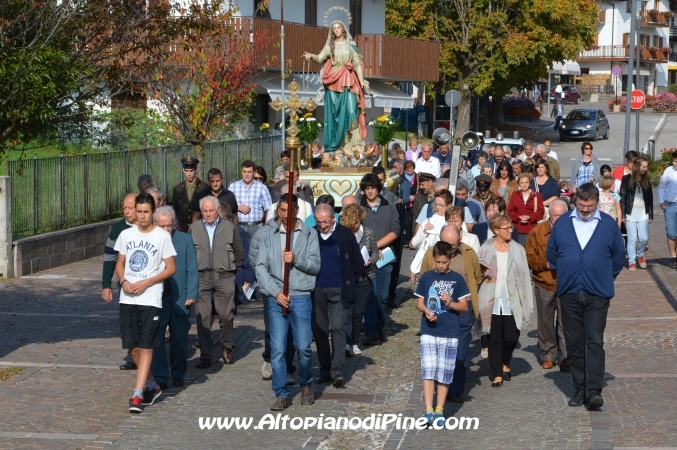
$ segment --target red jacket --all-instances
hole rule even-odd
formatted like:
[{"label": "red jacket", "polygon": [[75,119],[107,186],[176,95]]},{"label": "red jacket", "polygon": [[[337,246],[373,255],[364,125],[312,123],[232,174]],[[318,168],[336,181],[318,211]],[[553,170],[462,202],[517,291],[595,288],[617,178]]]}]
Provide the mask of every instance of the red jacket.
[{"label": "red jacket", "polygon": [[[518,190],[511,195],[507,209],[508,215],[511,219],[519,234],[528,234],[538,223],[544,216],[544,207],[541,194],[530,189],[530,194],[526,202],[523,199],[522,191]],[[523,215],[530,215],[530,222],[524,225],[518,218]]]}]

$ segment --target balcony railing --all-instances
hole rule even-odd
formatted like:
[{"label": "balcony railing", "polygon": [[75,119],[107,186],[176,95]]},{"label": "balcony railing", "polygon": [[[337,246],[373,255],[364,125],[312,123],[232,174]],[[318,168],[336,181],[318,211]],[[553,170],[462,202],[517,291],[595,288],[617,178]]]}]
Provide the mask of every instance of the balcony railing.
[{"label": "balcony railing", "polygon": [[[360,35],[354,37],[364,57],[363,70],[365,77],[378,78],[395,81],[439,81],[439,44],[436,42],[382,35]],[[286,68],[299,73],[303,69],[302,52],[319,53],[327,40],[327,28],[290,23],[285,23],[285,59],[291,63]],[[245,31],[250,29],[254,32],[264,32],[273,39],[267,44],[266,52],[269,57],[268,68],[280,69],[280,22],[263,18],[240,17],[234,19],[235,26]],[[319,64],[311,62],[305,67],[308,72],[318,72],[320,68]],[[411,64],[411,55],[416,55],[417,64]]]},{"label": "balcony railing", "polygon": [[670,28],[670,38],[677,38],[677,26],[673,25],[671,25]]},{"label": "balcony railing", "polygon": [[[578,60],[585,60],[591,62],[595,61],[616,60],[624,60],[629,58],[629,47],[620,45],[618,46],[599,46],[596,48],[584,51],[579,54]],[[640,59],[641,62],[654,63],[660,63],[668,61],[668,57],[663,51],[651,52],[648,50],[641,50]]]},{"label": "balcony railing", "polygon": [[668,27],[670,19],[666,16],[664,12],[657,12],[653,13],[647,10],[640,11],[641,22],[641,26],[666,27]]},{"label": "balcony railing", "polygon": [[672,62],[677,62],[677,52],[671,52],[669,56],[669,61]]}]

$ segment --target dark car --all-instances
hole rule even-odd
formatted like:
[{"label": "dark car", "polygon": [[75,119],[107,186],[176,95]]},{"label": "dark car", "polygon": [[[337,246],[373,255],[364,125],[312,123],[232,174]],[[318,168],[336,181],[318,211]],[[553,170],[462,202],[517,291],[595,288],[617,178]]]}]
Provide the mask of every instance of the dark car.
[{"label": "dark car", "polygon": [[[580,93],[574,85],[568,84],[562,84],[562,90],[564,94],[564,104],[573,102],[580,105],[581,98]],[[560,99],[561,94],[556,92],[554,88],[550,92],[550,96],[551,102],[556,102],[559,97]]]},{"label": "dark car", "polygon": [[601,136],[604,140],[609,138],[609,123],[603,111],[599,109],[574,109],[561,122],[559,130],[560,141],[564,141],[567,139],[583,139],[597,141]]}]

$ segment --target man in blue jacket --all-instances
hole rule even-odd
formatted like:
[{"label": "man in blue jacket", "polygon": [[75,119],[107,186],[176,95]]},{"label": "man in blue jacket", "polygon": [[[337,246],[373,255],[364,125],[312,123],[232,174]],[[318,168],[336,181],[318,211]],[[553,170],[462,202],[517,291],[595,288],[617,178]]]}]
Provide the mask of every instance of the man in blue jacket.
[{"label": "man in blue jacket", "polygon": [[[312,296],[313,304],[313,333],[316,343],[321,377],[315,382],[322,383],[332,382],[335,388],[344,384],[343,376],[345,361],[346,335],[346,323],[348,312],[352,307],[357,296],[355,287],[357,279],[364,269],[364,262],[354,234],[346,227],[336,222],[334,210],[328,204],[318,204],[314,213],[316,221],[321,260],[320,268]],[[329,339],[331,334],[331,344]]]},{"label": "man in blue jacket", "polygon": [[173,386],[183,386],[185,374],[187,370],[188,340],[188,334],[191,327],[190,318],[190,309],[198,297],[198,285],[199,285],[196,255],[192,236],[176,230],[178,223],[173,208],[169,206],[162,206],[157,209],[154,216],[155,224],[172,235],[172,243],[177,254],[175,258],[176,271],[174,275],[164,282],[160,331],[162,337],[160,346],[154,349],[151,370],[156,382],[162,387],[168,384],[169,372],[165,348],[165,330],[169,325],[170,363]]},{"label": "man in blue jacket", "polygon": [[576,208],[569,214],[562,216],[553,227],[547,248],[546,255],[550,269],[557,270],[557,292],[560,297],[562,318],[575,395],[568,402],[569,406],[580,406],[585,403],[591,411],[603,405],[602,390],[605,367],[605,354],[603,346],[604,332],[610,300],[614,295],[614,280],[625,264],[625,252],[624,243],[616,221],[598,210],[599,192],[594,184],[586,183],[577,188]]}]

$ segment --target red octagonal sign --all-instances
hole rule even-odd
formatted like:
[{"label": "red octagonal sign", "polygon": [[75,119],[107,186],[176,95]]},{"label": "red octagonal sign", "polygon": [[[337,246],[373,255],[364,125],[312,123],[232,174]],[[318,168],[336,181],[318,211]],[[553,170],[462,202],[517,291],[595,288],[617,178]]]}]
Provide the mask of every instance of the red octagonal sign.
[{"label": "red octagonal sign", "polygon": [[631,109],[635,110],[636,109],[641,109],[645,104],[645,95],[643,91],[639,90],[633,90],[631,94]]}]

